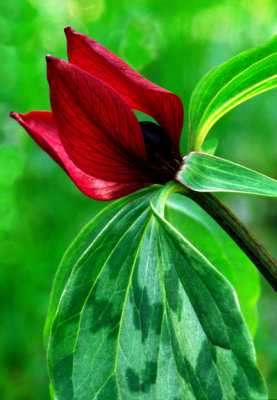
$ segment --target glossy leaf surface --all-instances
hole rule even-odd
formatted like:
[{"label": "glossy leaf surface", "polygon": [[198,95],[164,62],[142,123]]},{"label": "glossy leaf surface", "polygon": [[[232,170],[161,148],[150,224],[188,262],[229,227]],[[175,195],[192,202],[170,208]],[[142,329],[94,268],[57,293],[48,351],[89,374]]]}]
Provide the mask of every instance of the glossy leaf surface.
[{"label": "glossy leaf surface", "polygon": [[[48,354],[49,368],[56,400],[61,399],[147,399],[173,400],[260,399],[266,398],[263,382],[255,365],[255,355],[250,335],[241,314],[234,291],[229,282],[183,237],[164,218],[164,209],[167,198],[179,185],[175,183],[170,183],[161,190],[147,189],[115,203],[114,216],[111,215],[112,206],[101,214],[103,220],[110,219],[97,231],[93,222],[86,229],[76,240],[60,268],[60,284],[55,285],[52,300],[52,311],[57,308],[51,327]],[[90,243],[80,256],[81,248],[90,235]],[[60,295],[64,282],[66,282],[59,304],[53,298]],[[78,256],[74,255],[74,247],[78,248]],[[73,266],[70,262],[70,253],[73,254]]]},{"label": "glossy leaf surface", "polygon": [[276,197],[277,195],[277,181],[259,173],[227,160],[216,157],[203,153],[191,152],[184,160],[184,166],[177,176],[179,182],[196,191],[209,192],[237,192]]},{"label": "glossy leaf surface", "polygon": [[210,71],[199,83],[196,87],[192,95],[190,104],[189,119],[190,130],[189,137],[189,151],[200,151],[203,142],[207,134],[216,121],[233,108],[239,104],[258,94],[277,86],[277,36],[274,36],[270,41],[259,47],[244,52],[232,58],[226,62]]}]

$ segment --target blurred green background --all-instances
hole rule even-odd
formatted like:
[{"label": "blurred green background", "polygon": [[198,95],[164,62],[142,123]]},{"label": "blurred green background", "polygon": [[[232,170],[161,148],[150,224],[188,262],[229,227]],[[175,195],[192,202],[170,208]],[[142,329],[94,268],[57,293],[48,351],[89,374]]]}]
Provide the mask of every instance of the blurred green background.
[{"label": "blurred green background", "polygon": [[[179,95],[183,101],[185,113],[182,149],[186,154],[188,104],[192,90],[201,77],[211,68],[243,50],[259,45],[271,38],[277,31],[277,0],[188,1],[180,0],[117,0],[11,0],[1,3],[0,26],[0,52],[1,56],[0,77],[0,116],[1,120],[0,141],[0,288],[1,319],[0,340],[0,399],[5,400],[26,400],[49,399],[46,361],[42,335],[52,281],[60,259],[66,248],[77,233],[105,204],[87,198],[78,190],[66,175],[28,136],[7,114],[11,110],[22,113],[35,109],[50,109],[44,57],[47,53],[66,59],[66,48],[63,28],[68,25],[81,32],[87,34],[116,53],[149,79]],[[217,154],[257,170],[277,179],[277,117],[276,112],[277,92],[273,90],[249,101],[232,111],[216,124],[209,136],[221,137]],[[262,280],[262,292],[258,303],[259,319],[255,340],[259,365],[268,384],[271,399],[277,399],[277,329],[276,296],[271,288]],[[277,257],[277,200],[259,197],[228,195],[223,198],[270,250]]]}]

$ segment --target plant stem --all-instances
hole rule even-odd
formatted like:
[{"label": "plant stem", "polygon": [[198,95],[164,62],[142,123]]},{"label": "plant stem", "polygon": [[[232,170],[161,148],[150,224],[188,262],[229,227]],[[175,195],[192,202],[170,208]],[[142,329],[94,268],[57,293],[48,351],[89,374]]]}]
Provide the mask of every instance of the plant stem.
[{"label": "plant stem", "polygon": [[277,261],[255,237],[250,232],[244,225],[220,200],[220,199],[211,193],[196,192],[196,191],[189,190],[184,193],[201,206],[208,214],[214,218],[217,222],[239,246],[255,265],[259,270],[276,292],[277,290]]}]

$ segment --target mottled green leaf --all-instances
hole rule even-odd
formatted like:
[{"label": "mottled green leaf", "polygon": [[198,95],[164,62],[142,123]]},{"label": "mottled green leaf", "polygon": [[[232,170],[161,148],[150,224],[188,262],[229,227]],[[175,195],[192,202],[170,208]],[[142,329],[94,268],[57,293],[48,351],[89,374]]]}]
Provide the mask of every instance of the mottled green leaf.
[{"label": "mottled green leaf", "polygon": [[[92,226],[90,243],[78,258],[73,255],[74,268],[69,261],[64,266],[71,272],[61,274],[65,287],[60,298],[51,327],[48,352],[49,369],[56,400],[145,399],[170,400],[265,399],[266,395],[262,379],[255,365],[255,355],[250,335],[241,314],[234,291],[229,282],[182,236],[163,217],[166,200],[171,193],[178,189],[178,183],[171,183],[159,191],[154,187],[124,199],[126,203],[111,216],[111,207],[108,208],[109,222],[98,231]],[[107,219],[104,210],[101,218]]]},{"label": "mottled green leaf", "polygon": [[184,164],[181,171],[177,174],[177,179],[179,182],[196,191],[207,192],[236,192],[253,194],[266,196],[277,197],[277,181],[255,171],[249,169],[233,162],[203,153],[191,152],[184,160]]},{"label": "mottled green leaf", "polygon": [[256,95],[277,86],[277,36],[274,36],[270,41],[259,47],[244,52],[232,58],[226,62],[210,71],[199,83],[196,87],[192,95],[190,104],[189,119],[190,132],[189,133],[189,151],[200,151],[203,142],[208,132],[217,120],[230,110],[239,104]]},{"label": "mottled green leaf", "polygon": [[[165,293],[168,320],[175,338],[172,342],[176,362],[180,369],[187,372],[186,382],[189,382],[195,399],[265,399],[266,395],[263,382],[255,365],[255,355],[252,341],[238,305],[237,296],[229,282],[219,273],[205,257],[164,218],[165,198],[170,190],[170,185],[161,192],[156,194],[152,201],[152,206],[157,220],[158,244],[161,271]],[[190,398],[186,392],[185,399]],[[174,284],[177,279],[178,285]],[[179,300],[173,302],[174,298]]]},{"label": "mottled green leaf", "polygon": [[107,228],[112,220],[123,207],[134,199],[139,198],[150,191],[152,193],[154,186],[147,188],[114,202],[99,213],[97,215],[91,222],[86,225],[66,251],[61,261],[55,277],[51,293],[47,318],[44,329],[44,337],[46,347],[48,342],[52,321],[56,313],[59,301],[67,281],[75,264],[76,264],[78,260],[86,251],[91,244],[93,239],[97,237],[102,231],[102,230]]},{"label": "mottled green leaf", "polygon": [[170,198],[166,205],[165,212],[166,220],[172,224],[184,237],[206,257],[214,267],[224,275],[232,284],[238,296],[241,309],[251,332],[254,336],[256,329],[258,320],[256,304],[260,294],[260,288],[258,271],[254,265],[241,249],[210,215],[205,212],[200,206],[187,197],[179,194],[174,194]]}]

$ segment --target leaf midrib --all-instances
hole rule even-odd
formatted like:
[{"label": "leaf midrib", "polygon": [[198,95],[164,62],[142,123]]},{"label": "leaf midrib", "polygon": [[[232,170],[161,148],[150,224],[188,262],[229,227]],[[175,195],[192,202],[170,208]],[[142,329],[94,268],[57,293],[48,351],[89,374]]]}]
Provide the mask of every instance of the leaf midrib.
[{"label": "leaf midrib", "polygon": [[[200,323],[201,326],[207,338],[212,345],[216,347],[221,348],[225,350],[231,351],[232,355],[238,360],[242,360],[239,362],[247,382],[249,386],[248,376],[244,365],[245,359],[238,359],[236,350],[235,352],[232,345],[231,346],[232,341],[230,339],[230,333],[228,329],[226,329],[227,325],[224,319],[224,313],[222,313],[221,309],[218,305],[216,301],[212,292],[210,291],[202,277],[198,273],[198,272],[194,270],[196,274],[203,283],[209,292],[214,302],[216,307],[219,311],[222,317],[224,324],[226,334],[228,338],[230,347],[229,348],[225,347],[213,342]],[[224,277],[224,276],[221,272],[217,270],[211,262],[197,249],[178,231],[170,224],[167,222],[161,214],[158,215],[162,218],[165,224],[169,229],[173,231],[186,242],[202,257],[206,259],[207,263],[220,275],[225,279],[227,284],[231,285],[228,279]],[[178,248],[179,246],[178,242],[174,245]],[[195,312],[198,320],[198,315],[196,311]],[[193,302],[191,304],[194,310]],[[166,234],[168,235],[167,231],[165,230]],[[179,277],[177,270],[176,272]],[[165,228],[162,226],[163,230]],[[191,297],[187,294],[189,298]]]},{"label": "leaf midrib", "polygon": [[[150,224],[152,217],[152,213],[150,207],[149,208],[149,213],[148,220],[145,224],[145,227],[141,236],[141,238],[138,244],[137,250],[135,254],[134,259],[131,270],[130,276],[126,290],[125,298],[124,299],[122,308],[121,317],[119,323],[118,336],[116,353],[114,369],[114,373],[117,377],[117,370],[116,372],[118,356],[120,342],[120,338],[122,325],[123,317],[128,296],[130,287],[132,280],[135,267],[139,251],[144,238],[146,232]],[[119,393],[120,399],[122,398],[121,395],[120,390]],[[139,395],[141,393],[140,389],[139,391]]]},{"label": "leaf midrib", "polygon": [[[62,258],[57,271],[56,276],[59,272],[71,251],[75,247],[82,236],[84,234],[92,227],[95,227],[95,221],[113,207],[113,203],[106,208],[101,210],[97,215],[92,221],[88,222],[71,244]],[[122,205],[113,217],[109,221],[108,223],[103,226],[85,251],[79,256],[72,269],[67,279],[68,282],[70,279],[74,269],[84,255],[95,242],[98,238],[107,228],[120,213],[122,208]],[[49,335],[47,349],[47,356],[49,353],[49,349],[50,339],[52,332],[53,323],[58,313],[59,308],[61,301],[63,292],[62,292],[58,303],[52,318],[51,325],[49,331]],[[122,204],[125,206],[133,203],[139,199],[149,195],[152,191],[155,192],[152,187],[147,187],[142,190],[143,191],[140,196],[136,197],[129,202]],[[50,304],[49,308],[50,310],[51,303],[53,296],[53,291],[50,298]],[[55,289],[55,281],[52,290]]]},{"label": "leaf midrib", "polygon": [[[202,176],[206,182],[207,181],[207,173],[204,172],[198,169],[197,166],[203,166],[196,160],[189,160],[189,163],[186,163],[183,168],[183,171],[188,170],[188,175],[184,174],[184,181],[186,182],[187,186],[196,191],[195,185],[193,188],[187,183],[186,176],[191,180],[194,180],[194,178],[190,178],[190,176]],[[276,195],[270,194],[272,191],[272,187],[270,183],[277,185],[277,182],[273,179],[261,173],[254,171],[250,169],[228,161],[228,165],[233,165],[236,167],[241,167],[243,171],[256,173],[257,177],[263,178],[263,187],[265,187],[269,190],[269,194],[265,194],[264,192],[260,192],[261,195],[265,195],[274,197]],[[223,175],[236,177],[240,175],[231,171],[223,171],[214,166],[208,165],[204,165],[205,170],[219,171]],[[247,180],[252,183],[257,185],[257,180],[251,176],[247,176]],[[211,182],[222,182],[222,179],[218,179],[213,176],[208,178]],[[234,190],[221,189],[217,189],[210,187],[211,191],[223,191],[234,192]],[[236,187],[241,187],[247,189],[245,184],[235,183]],[[196,189],[199,191],[207,191],[208,188],[204,189]],[[212,158],[220,160],[219,158],[212,156],[208,156]],[[248,191],[243,191],[240,193],[253,193]],[[250,185],[247,185],[248,188],[253,190]],[[229,187],[230,183],[226,181],[225,182]],[[182,177],[182,174],[179,175]]]},{"label": "leaf midrib", "polygon": [[[276,50],[275,52],[272,53],[252,63],[243,69],[243,70],[236,74],[222,86],[218,92],[212,97],[205,108],[206,111],[210,106],[211,104],[215,99],[215,98],[219,96],[219,94],[235,80],[240,76],[242,75],[254,66],[258,64],[263,62],[269,58],[277,54]],[[205,113],[204,113],[198,125],[200,125],[202,120],[205,116]],[[240,55],[236,56],[239,58]],[[212,85],[212,80],[211,83]]]},{"label": "leaf midrib", "polygon": [[[277,52],[276,51],[253,63],[252,63],[237,74],[231,79],[222,86],[218,92],[210,99],[205,108],[204,114],[202,116],[198,122],[196,132],[198,132],[203,120],[205,117],[211,105],[214,101],[220,94],[227,87],[235,80],[246,72],[251,68],[256,65],[260,63],[262,63],[269,58],[277,54]],[[209,86],[211,86],[218,70],[217,68],[212,75],[212,79]],[[197,109],[196,105],[198,101],[195,101],[193,111]],[[205,132],[204,128],[207,123],[210,120],[208,119],[206,123],[203,125],[202,130]],[[225,106],[231,101],[224,103],[224,107]],[[250,87],[252,88],[258,85],[260,84],[257,84]],[[192,125],[193,123],[193,118],[192,116],[191,123]],[[233,98],[231,99],[234,100],[237,96]],[[248,90],[244,92],[248,92],[250,90]],[[208,131],[210,128],[209,126]],[[192,114],[193,117],[193,112]],[[201,132],[201,127],[200,130]]]},{"label": "leaf midrib", "polygon": [[[58,323],[54,330],[51,329],[51,337],[55,332],[62,324],[76,316],[80,314],[81,315],[89,297],[105,266],[115,249],[123,238],[131,228],[141,216],[142,214],[146,212],[147,208],[145,207],[139,214],[130,226],[128,226],[126,230],[119,240],[115,243],[113,248],[107,257],[105,263],[99,272],[91,289],[90,290],[88,295],[80,312],[63,321]],[[120,208],[118,212],[114,216],[103,228],[97,235],[90,245],[82,254],[76,262],[69,276],[68,281],[69,282],[72,275],[81,260],[84,256],[91,248],[95,244],[96,240],[97,240],[120,213],[122,209]],[[62,360],[67,357],[71,354],[73,354],[72,373],[72,379],[74,372],[74,356],[78,340],[80,330],[81,320],[80,316],[79,322],[79,326],[73,351],[67,354],[58,360],[52,367],[54,369],[57,364]],[[67,288],[65,288],[59,302],[56,313],[53,319],[52,326],[53,326],[55,320],[58,314],[59,309],[62,298]],[[130,205],[142,197],[138,197],[125,205]],[[78,389],[86,378],[87,378],[88,374],[78,386]],[[73,400],[75,399],[74,386],[73,388]],[[97,392],[97,393],[103,388],[103,384]],[[114,371],[113,371],[109,378],[113,375]],[[48,347],[50,347],[50,339]],[[148,197],[150,193],[149,194],[147,190]]]},{"label": "leaf midrib", "polygon": [[[205,135],[219,118],[222,115],[224,115],[226,110],[230,110],[236,106],[247,100],[247,99],[252,97],[251,95],[252,91],[256,88],[261,87],[266,83],[272,81],[276,79],[277,75],[272,75],[272,76],[256,84],[249,87],[248,89],[241,92],[237,95],[233,97],[228,101],[224,103],[221,107],[216,110],[216,112],[212,112],[210,116],[206,121],[202,127],[201,126],[202,121],[208,112],[210,106],[216,98],[220,93],[220,90],[217,94],[209,104],[205,111],[205,112],[198,125],[197,131],[202,133],[201,138]],[[263,92],[267,91],[271,89],[271,87],[269,87],[265,89],[264,88]],[[248,92],[251,96],[246,96]],[[241,99],[241,101],[237,101],[235,100]]]}]

